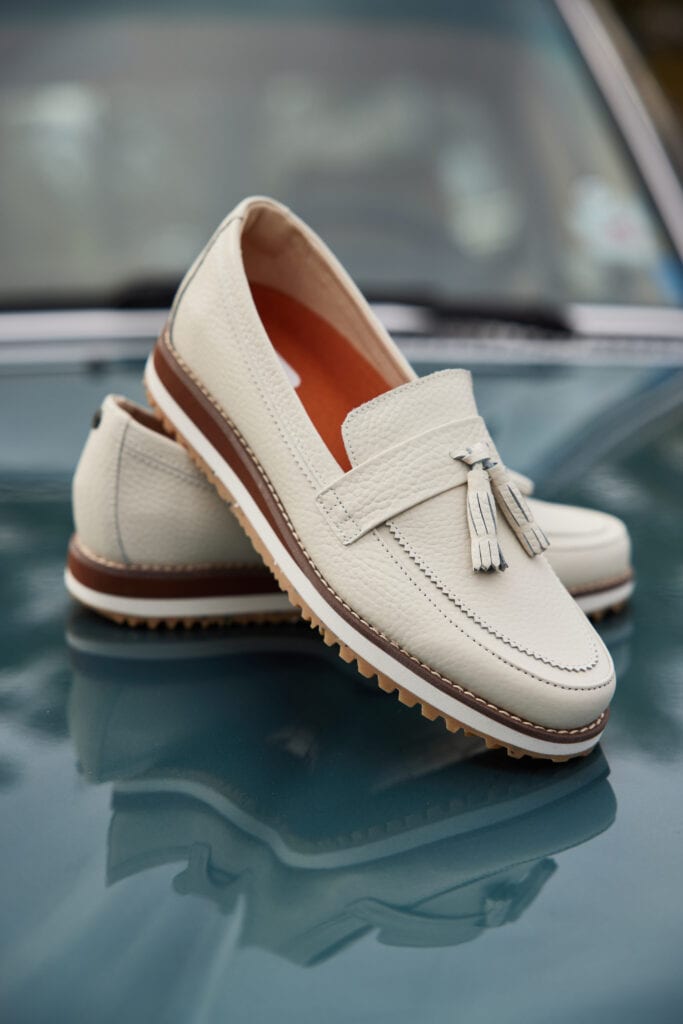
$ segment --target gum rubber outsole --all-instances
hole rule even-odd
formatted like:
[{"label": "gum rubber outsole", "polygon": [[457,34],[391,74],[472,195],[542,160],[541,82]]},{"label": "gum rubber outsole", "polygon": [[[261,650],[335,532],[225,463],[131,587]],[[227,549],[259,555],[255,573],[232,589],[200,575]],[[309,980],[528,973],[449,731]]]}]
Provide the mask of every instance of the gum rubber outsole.
[{"label": "gum rubber outsole", "polygon": [[587,613],[589,620],[595,623],[599,623],[608,617],[622,614],[628,606],[629,601],[621,601],[603,608]]},{"label": "gum rubber outsole", "polygon": [[294,609],[290,612],[259,612],[220,616],[199,616],[151,617],[135,616],[105,611],[99,608],[91,608],[99,615],[118,624],[134,628],[146,628],[152,630],[163,628],[173,631],[178,628],[190,630],[199,627],[203,629],[233,625],[250,625],[279,624],[296,622],[299,617]]},{"label": "gum rubber outsole", "polygon": [[380,689],[389,694],[396,692],[398,701],[408,707],[419,706],[422,716],[431,721],[441,718],[449,732],[456,733],[460,731],[467,736],[474,736],[484,740],[487,749],[504,749],[511,758],[518,759],[524,757],[561,763],[580,757],[588,756],[595,747],[577,754],[565,755],[555,755],[541,754],[496,740],[482,732],[467,726],[420,699],[371,665],[337,637],[313,612],[273,560],[269,552],[235,500],[223,483],[177,429],[159,406],[149,388],[145,385],[148,401],[168,433],[182,445],[196,465],[227,503],[256,550],[275,577],[292,604],[299,609],[300,617],[307,621],[312,629],[317,629],[326,645],[330,647],[337,645],[339,656],[347,663],[355,662],[359,674],[368,679],[376,678]]}]

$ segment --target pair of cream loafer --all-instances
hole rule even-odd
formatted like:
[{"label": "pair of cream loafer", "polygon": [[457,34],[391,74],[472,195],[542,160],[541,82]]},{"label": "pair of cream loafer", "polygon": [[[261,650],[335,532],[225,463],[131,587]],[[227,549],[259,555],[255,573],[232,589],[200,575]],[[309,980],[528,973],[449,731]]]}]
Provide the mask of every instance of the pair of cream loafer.
[{"label": "pair of cream loafer", "polygon": [[[76,534],[70,544],[66,584],[76,599],[115,619],[185,621],[289,615],[294,604],[359,670],[428,716],[485,737],[491,746],[563,760],[592,750],[604,728],[615,683],[611,658],[584,614],[624,602],[632,587],[628,536],[621,522],[601,513],[545,503],[529,498],[530,482],[506,469],[476,409],[469,373],[453,369],[417,378],[348,276],[317,236],[286,208],[267,198],[246,199],[227,217],[186,275],[178,291],[167,326],[148,361],[144,381],[159,418],[118,397],[106,398],[73,480]],[[257,550],[284,592],[265,573]],[[227,500],[245,533],[224,507]]]}]

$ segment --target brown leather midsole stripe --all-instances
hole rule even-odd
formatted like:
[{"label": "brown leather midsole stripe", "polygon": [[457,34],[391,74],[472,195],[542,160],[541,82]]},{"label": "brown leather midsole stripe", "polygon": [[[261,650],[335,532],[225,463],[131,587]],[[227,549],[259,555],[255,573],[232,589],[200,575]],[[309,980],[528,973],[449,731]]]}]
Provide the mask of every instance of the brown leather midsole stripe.
[{"label": "brown leather midsole stripe", "polygon": [[265,481],[263,471],[256,465],[236,431],[179,364],[164,332],[157,342],[153,354],[154,369],[164,387],[240,479],[272,528],[298,566],[327,603],[359,633],[435,688],[486,716],[522,734],[560,744],[569,744],[590,739],[603,731],[609,714],[607,709],[600,718],[580,732],[559,732],[521,722],[502,711],[492,709],[425,667],[385,639],[359,618],[352,615],[316,575],[285,519]]},{"label": "brown leather midsole stripe", "polygon": [[209,400],[180,367],[174,357],[164,335],[158,340],[153,353],[154,367],[163,385],[229,465],[245,486],[279,538],[298,561],[301,556],[299,545],[294,551],[288,529],[283,532],[278,518],[273,515],[273,507],[277,510],[261,474],[230,425]]},{"label": "brown leather midsole stripe", "polygon": [[221,597],[279,593],[279,587],[269,571],[264,567],[240,567],[233,570],[224,568],[173,571],[109,566],[93,560],[83,551],[74,535],[69,543],[67,565],[74,578],[85,586],[102,594],[134,598],[155,598],[159,599]]},{"label": "brown leather midsole stripe", "polygon": [[608,581],[590,585],[580,586],[569,588],[569,593],[574,597],[593,596],[608,592],[624,585],[634,580],[634,574],[632,570],[626,574]]}]

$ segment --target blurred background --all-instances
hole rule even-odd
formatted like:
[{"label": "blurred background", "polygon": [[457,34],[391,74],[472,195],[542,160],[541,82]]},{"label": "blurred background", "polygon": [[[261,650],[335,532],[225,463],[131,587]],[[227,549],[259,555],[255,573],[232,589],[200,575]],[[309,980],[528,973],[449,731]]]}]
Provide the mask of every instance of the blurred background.
[{"label": "blurred background", "polygon": [[[681,867],[683,734],[683,157],[683,5],[677,0],[462,0],[15,0],[0,7],[0,609],[0,1018],[3,1024],[261,1024],[272,1019],[308,1024],[548,1023],[624,1024],[683,1021]],[[233,204],[258,191],[284,200],[319,231],[351,271],[419,373],[456,365],[473,369],[478,404],[508,464],[534,477],[539,497],[602,508],[623,518],[632,534],[637,587],[630,609],[599,624],[616,664],[619,686],[605,738],[594,757],[565,766],[510,762],[467,745],[368,687],[305,628],[139,634],[73,611],[61,579],[71,522],[70,481],[94,413],[108,391],[142,400],[141,371],[181,275]]]},{"label": "blurred background", "polygon": [[[231,206],[247,193],[272,193],[295,209],[327,239],[372,298],[438,304],[457,313],[471,306],[562,307],[577,303],[679,306],[683,300],[681,200],[666,185],[667,169],[653,155],[651,132],[673,151],[675,119],[663,95],[681,112],[681,14],[678,4],[619,1],[614,9],[582,2],[415,0],[240,0],[236,2],[156,0],[37,4],[29,0],[5,14],[0,41],[0,219],[0,305],[5,308],[164,306],[184,269]],[[625,106],[623,70],[614,63],[621,51],[653,119],[648,125],[633,99]]]},{"label": "blurred background", "polygon": [[681,165],[681,130],[683,126],[683,6],[676,0],[610,0],[597,7],[604,19],[609,19],[612,12],[612,30],[616,33],[622,32],[622,50],[627,56],[629,42],[637,52],[637,59],[631,62],[641,90],[654,115],[659,121],[675,160]]}]

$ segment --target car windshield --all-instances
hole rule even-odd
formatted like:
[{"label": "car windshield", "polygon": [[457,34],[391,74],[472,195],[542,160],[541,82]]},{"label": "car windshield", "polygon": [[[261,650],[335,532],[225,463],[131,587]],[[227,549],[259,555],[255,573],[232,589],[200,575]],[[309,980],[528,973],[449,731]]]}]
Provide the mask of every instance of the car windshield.
[{"label": "car windshield", "polygon": [[545,0],[465,0],[361,3],[356,0],[317,2],[168,3],[55,4],[39,13],[29,1],[0,30],[0,212],[0,306],[142,304],[162,286],[171,287],[230,207],[246,193],[268,193],[286,202],[321,232],[371,297],[404,299],[421,296],[453,307],[465,302],[682,304],[683,284],[679,261],[646,190],[558,11]]}]

